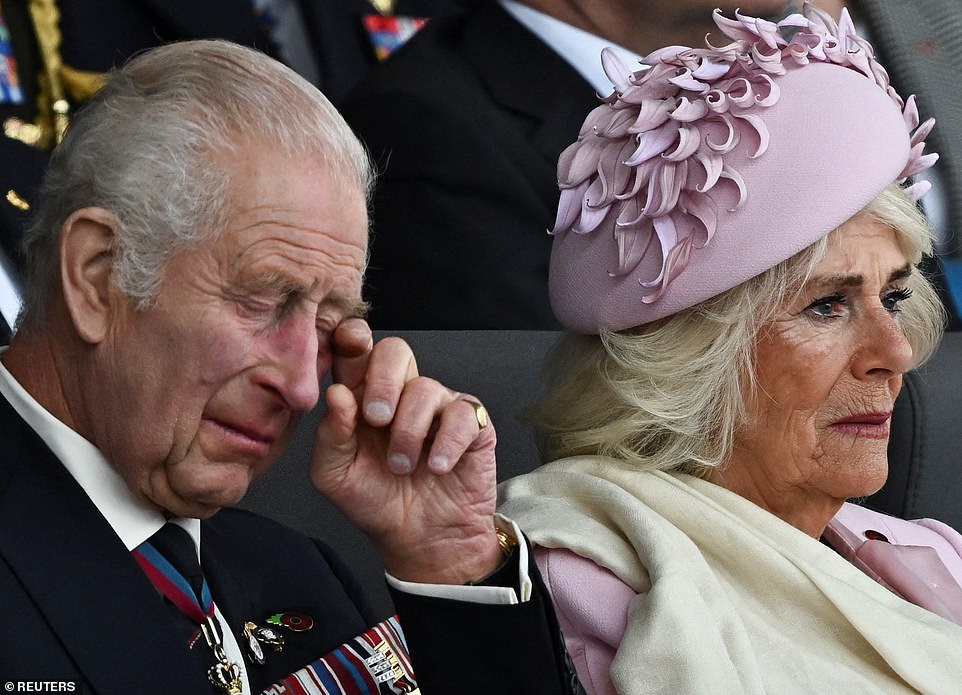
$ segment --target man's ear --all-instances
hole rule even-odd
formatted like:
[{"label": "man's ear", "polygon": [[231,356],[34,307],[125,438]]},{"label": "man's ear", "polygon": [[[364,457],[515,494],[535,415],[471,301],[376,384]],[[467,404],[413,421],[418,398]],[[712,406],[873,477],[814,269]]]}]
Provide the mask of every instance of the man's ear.
[{"label": "man's ear", "polygon": [[64,223],[60,241],[60,258],[61,278],[65,305],[79,336],[85,341],[93,344],[101,342],[107,334],[111,319],[111,271],[118,224],[115,216],[105,209],[93,207],[76,210]]}]

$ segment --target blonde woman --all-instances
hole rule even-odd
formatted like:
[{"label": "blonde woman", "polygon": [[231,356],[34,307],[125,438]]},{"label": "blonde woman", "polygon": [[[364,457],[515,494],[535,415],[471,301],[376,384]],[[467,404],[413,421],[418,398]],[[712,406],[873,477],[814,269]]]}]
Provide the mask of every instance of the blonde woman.
[{"label": "blonde woman", "polygon": [[546,396],[534,412],[548,466],[503,485],[500,505],[531,537],[580,678],[589,693],[949,693],[962,684],[962,536],[936,521],[905,522],[845,502],[878,491],[887,475],[886,448],[892,407],[905,372],[925,359],[939,341],[944,313],[917,264],[931,249],[930,232],[914,203],[926,188],[907,180],[933,163],[922,143],[933,123],[920,124],[914,102],[897,96],[869,44],[857,35],[846,13],[839,23],[809,5],[778,25],[742,15],[715,18],[723,36],[701,50],[672,46],[647,56],[651,68],[633,73],[610,54],[604,60],[616,91],[588,117],[579,139],[559,159],[562,194],[552,256],[550,287],[554,311],[569,331],[548,360]]}]

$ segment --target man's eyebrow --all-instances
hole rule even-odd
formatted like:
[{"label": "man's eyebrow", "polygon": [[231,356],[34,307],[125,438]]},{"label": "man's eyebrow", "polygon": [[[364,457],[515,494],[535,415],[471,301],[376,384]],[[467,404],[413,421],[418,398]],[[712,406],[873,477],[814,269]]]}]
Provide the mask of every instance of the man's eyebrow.
[{"label": "man's eyebrow", "polygon": [[325,297],[321,304],[325,306],[329,306],[337,309],[344,318],[364,318],[368,313],[370,306],[366,301],[355,295],[351,294],[350,295],[335,291]]},{"label": "man's eyebrow", "polygon": [[245,290],[252,292],[268,292],[280,295],[297,294],[295,293],[305,294],[308,289],[290,277],[280,273],[272,273],[261,275],[255,275],[241,278],[238,285]]},{"label": "man's eyebrow", "polygon": [[[308,297],[311,293],[312,288],[299,283],[293,278],[282,273],[270,273],[241,279],[240,286],[247,292],[266,292],[280,297],[291,296]],[[344,318],[365,318],[370,308],[370,304],[355,294],[334,290],[320,301],[320,306],[333,308]]]}]

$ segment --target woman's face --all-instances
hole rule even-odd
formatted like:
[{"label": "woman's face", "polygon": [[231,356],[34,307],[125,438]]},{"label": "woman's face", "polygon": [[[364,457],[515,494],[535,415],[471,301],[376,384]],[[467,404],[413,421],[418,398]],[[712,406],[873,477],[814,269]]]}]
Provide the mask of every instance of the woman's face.
[{"label": "woman's face", "polygon": [[892,408],[901,385],[902,373],[912,365],[912,351],[900,327],[899,310],[903,303],[912,301],[906,288],[911,267],[897,243],[895,231],[861,213],[829,236],[828,251],[798,295],[785,300],[775,319],[761,330],[756,347],[757,399],[748,423],[738,431],[730,464],[714,474],[712,480],[746,497],[813,536],[818,536],[846,498],[868,495],[880,489],[887,476],[887,446]]}]

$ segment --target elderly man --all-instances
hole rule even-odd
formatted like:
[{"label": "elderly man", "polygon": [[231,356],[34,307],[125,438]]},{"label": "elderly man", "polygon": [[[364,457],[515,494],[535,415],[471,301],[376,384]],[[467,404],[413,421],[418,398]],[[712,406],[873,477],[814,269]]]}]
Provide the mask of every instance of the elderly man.
[{"label": "elderly man", "polygon": [[[107,85],[77,117],[52,159],[27,241],[26,309],[0,368],[0,418],[4,444],[0,480],[0,682],[67,682],[87,694],[411,692],[420,684],[426,693],[490,692],[565,693],[570,685],[553,615],[516,528],[495,516],[495,436],[479,403],[418,374],[410,349],[396,338],[375,344],[361,316],[370,169],[364,152],[339,115],[313,86],[269,57],[224,41],[178,43],[148,52],[109,77]],[[408,626],[414,674],[397,621],[372,615],[351,576],[326,547],[262,518],[229,508],[274,461],[303,413],[319,401],[319,380],[333,372],[311,466],[313,482],[373,539],[390,574],[401,622]]]}]

